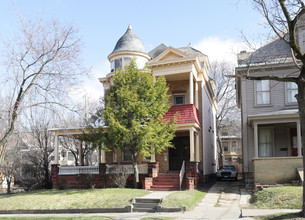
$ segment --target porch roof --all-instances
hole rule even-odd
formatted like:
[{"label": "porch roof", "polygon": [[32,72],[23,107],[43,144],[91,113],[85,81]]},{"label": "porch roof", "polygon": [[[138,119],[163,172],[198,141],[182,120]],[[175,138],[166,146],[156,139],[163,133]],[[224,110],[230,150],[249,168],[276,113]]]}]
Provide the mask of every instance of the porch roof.
[{"label": "porch roof", "polygon": [[198,110],[195,106],[194,104],[187,104],[183,105],[176,105],[172,106],[164,116],[164,119],[168,120],[172,120],[175,116],[176,114],[176,120],[175,124],[179,124],[196,123],[199,125],[201,125],[199,118],[199,115]]},{"label": "porch roof", "polygon": [[255,122],[259,124],[274,123],[280,123],[295,122],[299,120],[299,110],[297,109],[285,109],[283,110],[270,112],[259,114],[252,115],[248,115],[248,124],[253,125]]}]

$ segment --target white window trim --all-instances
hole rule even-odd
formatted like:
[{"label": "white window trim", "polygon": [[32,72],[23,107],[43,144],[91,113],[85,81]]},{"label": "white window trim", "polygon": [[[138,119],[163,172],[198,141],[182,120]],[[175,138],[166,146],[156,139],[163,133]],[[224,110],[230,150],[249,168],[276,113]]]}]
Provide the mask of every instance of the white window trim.
[{"label": "white window trim", "polygon": [[[174,101],[174,105],[185,105],[186,103],[186,94],[184,93],[180,93],[182,94],[174,94],[173,97]],[[176,104],[176,99],[174,98],[178,96],[183,96],[184,98],[184,103],[182,104]]]},{"label": "white window trim", "polygon": [[[237,141],[231,141],[231,150],[230,152],[237,152],[238,151],[237,147],[238,149],[237,145]],[[232,150],[233,148],[233,144],[232,143],[235,142],[235,151]]]},{"label": "white window trim", "polygon": [[259,142],[259,130],[262,128],[267,128],[271,130],[272,147],[272,156],[270,157],[276,157],[275,154],[276,153],[275,146],[274,131],[274,127],[272,126],[265,126],[259,127],[258,125],[258,138],[257,136],[258,140],[257,139],[258,143],[258,157],[261,158],[263,158],[259,156],[259,147],[260,149]]},{"label": "white window trim", "polygon": [[289,102],[288,99],[288,88],[287,84],[288,82],[283,83],[286,85],[284,85],[285,89],[285,105],[293,106],[298,105],[297,101],[295,102]]},{"label": "white window trim", "polygon": [[272,106],[272,96],[271,85],[272,81],[271,80],[267,80],[269,81],[269,97],[270,103],[266,104],[257,104],[257,82],[259,81],[263,81],[261,80],[254,80],[254,102],[255,100],[254,106],[257,107],[261,107]]}]

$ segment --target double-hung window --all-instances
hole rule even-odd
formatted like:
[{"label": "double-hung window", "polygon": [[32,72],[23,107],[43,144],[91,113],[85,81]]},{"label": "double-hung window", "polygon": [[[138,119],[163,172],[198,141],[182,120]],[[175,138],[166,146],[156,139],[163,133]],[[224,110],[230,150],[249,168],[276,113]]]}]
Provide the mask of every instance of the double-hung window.
[{"label": "double-hung window", "polygon": [[297,101],[295,97],[295,96],[298,92],[298,88],[296,83],[292,82],[288,82],[286,83],[287,99],[287,104],[289,104],[296,103]]},{"label": "double-hung window", "polygon": [[273,153],[273,137],[272,128],[259,128],[258,131],[258,149],[259,157],[272,157]]},{"label": "double-hung window", "polygon": [[234,142],[231,142],[231,152],[237,152],[237,145],[236,141],[232,141]]},{"label": "double-hung window", "polygon": [[271,104],[270,93],[270,81],[268,80],[261,80],[256,82],[256,104],[259,105],[266,105]]}]

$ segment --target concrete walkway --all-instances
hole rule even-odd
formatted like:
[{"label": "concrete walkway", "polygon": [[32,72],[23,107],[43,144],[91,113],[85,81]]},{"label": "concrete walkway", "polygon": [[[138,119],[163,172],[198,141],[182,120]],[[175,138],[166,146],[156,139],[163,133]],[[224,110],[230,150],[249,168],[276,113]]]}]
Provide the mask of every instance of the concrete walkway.
[{"label": "concrete walkway", "polygon": [[149,198],[162,199],[168,195],[172,193],[176,192],[178,191],[150,191],[150,193],[146,195],[141,197],[142,198]]}]

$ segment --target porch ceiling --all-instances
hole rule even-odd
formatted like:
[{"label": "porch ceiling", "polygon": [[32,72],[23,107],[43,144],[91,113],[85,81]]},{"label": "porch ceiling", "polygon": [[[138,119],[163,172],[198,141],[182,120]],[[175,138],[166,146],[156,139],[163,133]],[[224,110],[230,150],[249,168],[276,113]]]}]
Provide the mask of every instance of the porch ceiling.
[{"label": "porch ceiling", "polygon": [[248,124],[252,126],[253,126],[254,123],[261,124],[265,124],[282,123],[295,122],[299,121],[299,114],[298,109],[290,109],[286,110],[283,110],[271,112],[264,113],[260,114],[252,115],[248,115]]}]

